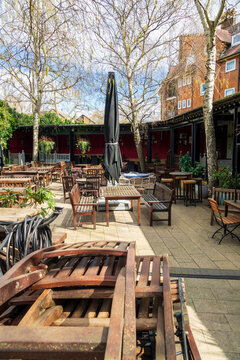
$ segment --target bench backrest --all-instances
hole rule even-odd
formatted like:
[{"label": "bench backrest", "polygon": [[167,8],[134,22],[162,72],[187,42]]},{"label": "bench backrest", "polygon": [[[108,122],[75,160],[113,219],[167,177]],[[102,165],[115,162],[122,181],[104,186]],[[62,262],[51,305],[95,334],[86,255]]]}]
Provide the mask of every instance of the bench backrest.
[{"label": "bench backrest", "polygon": [[39,176],[38,172],[28,171],[14,171],[16,172],[5,171],[2,175],[3,177],[16,178],[20,178],[27,177],[31,178],[35,182],[39,180]]},{"label": "bench backrest", "polygon": [[[217,188],[213,187],[212,194],[212,198],[217,201],[218,204],[220,205],[224,205],[224,200],[235,200],[235,189],[229,189]],[[237,196],[237,200],[240,200],[240,192],[239,188],[236,192]]]},{"label": "bench backrest", "polygon": [[29,178],[11,178],[13,179],[5,178],[1,178],[0,181],[0,187],[4,187],[8,188],[11,187],[31,187],[31,179]]},{"label": "bench backrest", "polygon": [[168,187],[163,184],[156,182],[154,190],[154,194],[153,195],[160,200],[167,200],[172,202],[173,198],[173,196],[174,190],[169,189]]},{"label": "bench backrest", "polygon": [[79,203],[81,195],[80,194],[79,188],[78,184],[75,184],[72,189],[70,193],[69,191],[69,196],[71,204],[74,210],[74,206],[72,205]]}]

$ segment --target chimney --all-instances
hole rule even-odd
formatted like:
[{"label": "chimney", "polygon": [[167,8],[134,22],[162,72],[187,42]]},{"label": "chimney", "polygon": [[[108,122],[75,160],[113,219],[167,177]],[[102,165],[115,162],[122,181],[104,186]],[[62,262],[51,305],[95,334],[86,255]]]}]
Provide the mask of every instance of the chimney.
[{"label": "chimney", "polygon": [[225,29],[224,30],[228,29],[232,26],[236,24],[236,11],[233,7],[233,9],[229,9],[223,14],[222,19],[221,29]]}]

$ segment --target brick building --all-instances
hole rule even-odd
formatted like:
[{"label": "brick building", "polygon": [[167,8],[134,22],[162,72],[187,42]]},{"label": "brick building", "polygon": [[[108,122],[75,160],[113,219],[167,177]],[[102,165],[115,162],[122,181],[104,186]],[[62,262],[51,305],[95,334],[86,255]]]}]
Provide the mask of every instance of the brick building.
[{"label": "brick building", "polygon": [[[179,42],[179,60],[177,66],[171,67],[167,76],[162,83],[161,92],[161,120],[167,120],[191,110],[202,106],[205,89],[205,78],[206,72],[205,63],[207,54],[205,38],[203,34],[180,35]],[[226,23],[216,30],[216,45],[217,53],[214,98],[216,100],[232,95],[239,92],[239,85],[240,33],[240,24],[233,24],[234,20],[231,23],[227,23],[228,27],[226,29]]]}]

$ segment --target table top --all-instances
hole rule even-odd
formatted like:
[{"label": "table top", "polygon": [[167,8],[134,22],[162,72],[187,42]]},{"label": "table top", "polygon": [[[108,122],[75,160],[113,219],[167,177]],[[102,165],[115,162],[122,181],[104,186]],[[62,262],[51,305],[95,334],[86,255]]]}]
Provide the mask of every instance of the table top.
[{"label": "table top", "polygon": [[40,213],[40,210],[35,209],[31,208],[0,208],[0,224],[5,224],[15,222],[20,220],[24,218],[28,215],[28,216],[32,216],[36,215]]},{"label": "table top", "polygon": [[149,173],[141,173],[135,172],[131,172],[129,173],[124,173],[123,176],[127,178],[142,178],[149,177]]},{"label": "table top", "polygon": [[225,204],[230,206],[235,207],[235,208],[240,210],[240,201],[236,201],[236,202],[233,200],[224,200],[224,202]]},{"label": "table top", "polygon": [[174,172],[170,172],[169,175],[178,176],[185,176],[192,175],[192,172],[187,172],[173,171]]},{"label": "table top", "polygon": [[119,185],[117,186],[112,186],[102,187],[100,192],[102,196],[106,198],[111,197],[111,198],[115,197],[116,199],[123,198],[131,197],[140,198],[141,196],[141,195],[134,186],[123,186]]}]

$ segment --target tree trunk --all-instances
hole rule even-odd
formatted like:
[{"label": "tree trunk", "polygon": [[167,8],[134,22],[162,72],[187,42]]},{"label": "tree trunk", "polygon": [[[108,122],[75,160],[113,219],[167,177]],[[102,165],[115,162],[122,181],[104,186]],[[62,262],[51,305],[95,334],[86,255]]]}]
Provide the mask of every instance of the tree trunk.
[{"label": "tree trunk", "polygon": [[215,131],[213,117],[213,107],[214,85],[215,68],[216,58],[215,30],[214,32],[209,31],[207,35],[207,50],[208,56],[206,64],[207,73],[206,76],[206,84],[204,100],[203,105],[203,116],[205,132],[206,142],[207,161],[208,173],[208,180],[209,192],[211,192],[214,181],[213,177],[214,171],[217,167],[216,141]]},{"label": "tree trunk", "polygon": [[40,108],[39,106],[35,106],[34,109],[34,114],[33,131],[33,156],[32,154],[33,161],[37,161],[38,159],[38,147],[39,129],[39,124],[40,112]]},{"label": "tree trunk", "polygon": [[136,127],[133,127],[134,136],[134,140],[138,156],[141,172],[145,172],[146,169],[145,164],[145,158],[143,152],[141,141],[141,138],[138,126],[134,126]]}]

